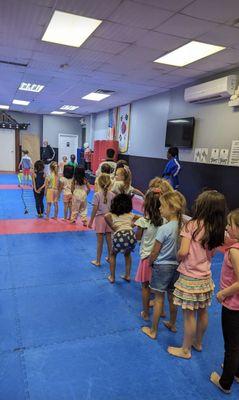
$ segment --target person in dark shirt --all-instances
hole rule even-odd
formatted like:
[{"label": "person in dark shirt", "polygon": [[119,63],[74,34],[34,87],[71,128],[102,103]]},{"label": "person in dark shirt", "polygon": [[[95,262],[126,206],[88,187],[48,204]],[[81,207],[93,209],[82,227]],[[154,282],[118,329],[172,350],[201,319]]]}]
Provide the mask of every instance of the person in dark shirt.
[{"label": "person in dark shirt", "polygon": [[35,162],[34,167],[34,172],[32,177],[33,185],[33,190],[35,201],[37,213],[39,218],[42,218],[44,213],[44,205],[43,198],[44,200],[45,182],[44,165],[43,161],[39,160]]},{"label": "person in dark shirt", "polygon": [[49,145],[47,140],[46,139],[43,143],[42,157],[41,157],[44,164],[44,168],[46,176],[47,175],[49,175],[49,167],[50,163],[54,160],[55,156],[55,152],[53,148]]}]

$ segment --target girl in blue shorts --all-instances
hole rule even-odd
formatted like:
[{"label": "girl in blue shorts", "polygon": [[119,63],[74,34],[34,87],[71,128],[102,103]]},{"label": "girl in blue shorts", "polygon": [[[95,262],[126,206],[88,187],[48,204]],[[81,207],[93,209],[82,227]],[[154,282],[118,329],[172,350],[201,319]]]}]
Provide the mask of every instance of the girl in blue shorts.
[{"label": "girl in blue shorts", "polygon": [[176,332],[176,325],[177,309],[173,302],[173,295],[174,285],[178,278],[178,271],[177,273],[178,263],[177,259],[178,241],[179,233],[182,220],[182,216],[186,202],[185,199],[181,193],[175,191],[173,192],[168,192],[160,197],[160,213],[168,222],[158,228],[155,241],[154,246],[150,255],[149,262],[152,267],[152,276],[150,284],[151,291],[155,294],[155,298],[153,312],[153,319],[151,327],[142,327],[142,332],[144,333],[152,339],[156,339],[158,331],[158,323],[163,310],[165,293],[167,292],[169,301],[170,311],[170,321],[164,321],[164,325],[173,332]]}]

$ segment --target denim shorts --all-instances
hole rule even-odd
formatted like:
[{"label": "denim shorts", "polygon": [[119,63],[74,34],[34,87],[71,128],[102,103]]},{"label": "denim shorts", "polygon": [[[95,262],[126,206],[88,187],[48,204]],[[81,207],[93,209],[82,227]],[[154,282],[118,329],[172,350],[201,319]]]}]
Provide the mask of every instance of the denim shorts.
[{"label": "denim shorts", "polygon": [[153,264],[152,269],[152,276],[150,284],[150,288],[155,291],[163,292],[172,291],[174,290],[174,285],[176,281],[177,281],[179,276],[179,272],[177,271],[178,265],[176,264],[160,264],[162,265]]}]

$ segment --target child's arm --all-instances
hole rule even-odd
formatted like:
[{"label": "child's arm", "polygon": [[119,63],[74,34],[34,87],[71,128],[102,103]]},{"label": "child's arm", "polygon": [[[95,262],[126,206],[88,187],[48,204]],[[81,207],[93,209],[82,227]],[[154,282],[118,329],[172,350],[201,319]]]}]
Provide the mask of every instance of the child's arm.
[{"label": "child's arm", "polygon": [[182,237],[181,241],[180,248],[177,254],[179,260],[180,260],[187,256],[189,252],[190,244],[191,240],[189,238],[183,237]]},{"label": "child's arm", "polygon": [[98,205],[94,205],[92,209],[92,211],[89,223],[88,224],[88,228],[92,229],[93,222],[95,217],[98,210]]},{"label": "child's arm", "polygon": [[136,235],[135,233],[136,237],[136,240],[139,241],[141,240],[143,233],[144,229],[141,227],[137,226]]},{"label": "child's arm", "polygon": [[32,176],[32,180],[33,190],[36,192],[38,192],[36,188],[36,186],[35,182],[36,184],[35,179],[35,173],[33,173]]},{"label": "child's arm", "polygon": [[21,168],[22,166],[22,157],[18,167],[19,170],[23,168]]},{"label": "child's arm", "polygon": [[85,179],[85,184],[87,188],[87,196],[89,194],[91,189],[90,186],[89,182],[86,180]]},{"label": "child's arm", "polygon": [[239,250],[234,248],[235,249],[232,248],[229,252],[229,256],[237,279],[235,283],[228,287],[224,289],[219,291],[216,296],[218,301],[221,303],[222,303],[225,298],[233,295],[239,293]]},{"label": "child's arm", "polygon": [[112,230],[113,231],[115,230],[113,225],[113,221],[112,218],[111,213],[109,213],[104,216],[106,222]]},{"label": "child's arm", "polygon": [[45,196],[49,185],[49,180],[47,176],[45,179],[45,184],[44,182],[45,188]]},{"label": "child's arm", "polygon": [[149,257],[149,264],[152,265],[153,263],[157,258],[160,252],[162,245],[159,241],[155,240],[153,248]]}]

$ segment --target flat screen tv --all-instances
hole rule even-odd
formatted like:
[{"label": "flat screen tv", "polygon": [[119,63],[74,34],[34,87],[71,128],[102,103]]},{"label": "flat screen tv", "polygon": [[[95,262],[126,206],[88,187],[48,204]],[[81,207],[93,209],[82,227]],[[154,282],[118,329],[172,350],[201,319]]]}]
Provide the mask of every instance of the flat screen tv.
[{"label": "flat screen tv", "polygon": [[194,132],[195,120],[194,116],[189,118],[185,118],[171,119],[167,121],[167,125],[165,145],[167,147],[177,147],[192,148],[193,144],[193,138]]}]

